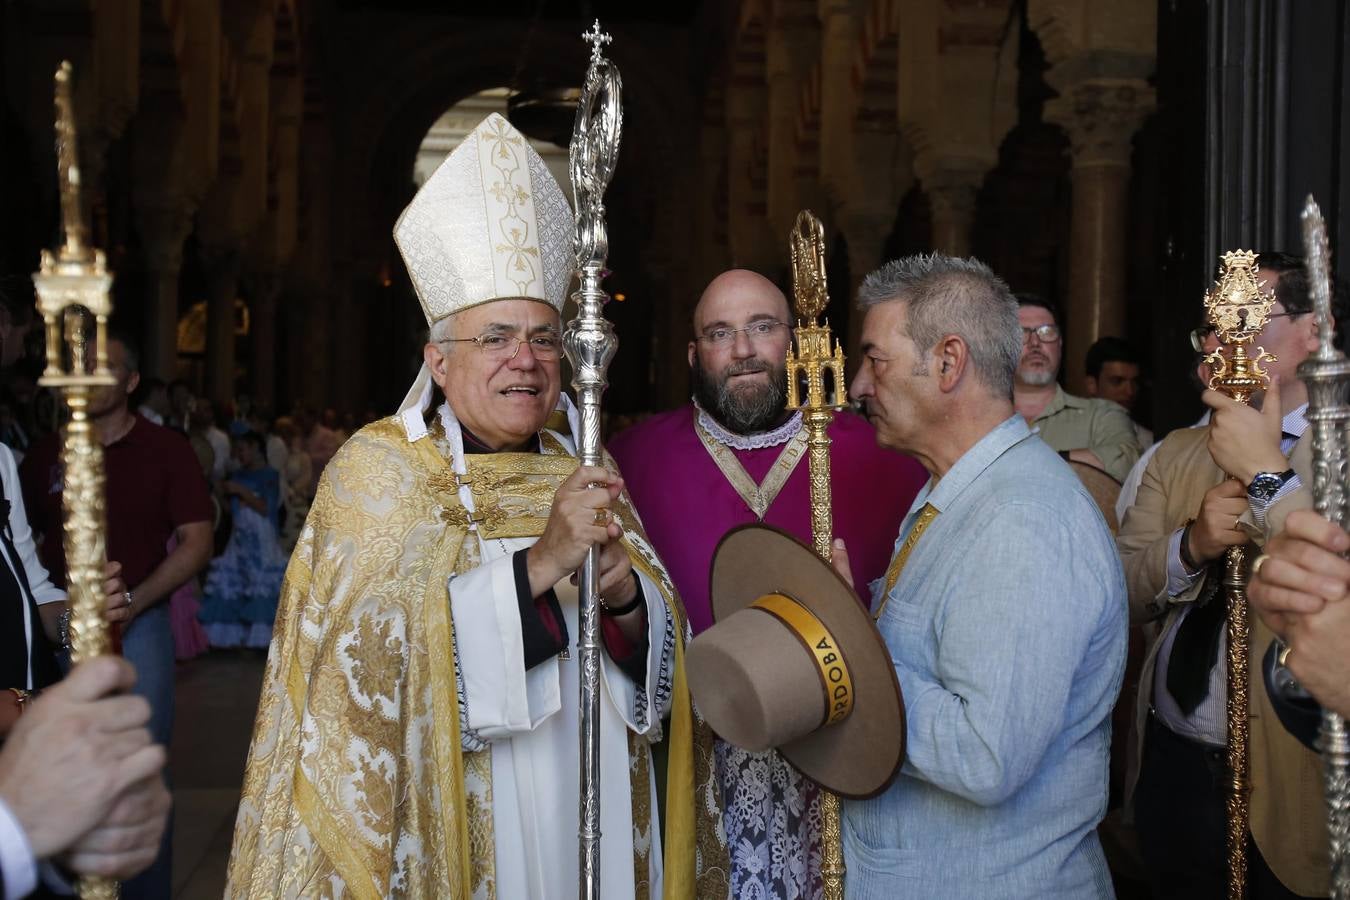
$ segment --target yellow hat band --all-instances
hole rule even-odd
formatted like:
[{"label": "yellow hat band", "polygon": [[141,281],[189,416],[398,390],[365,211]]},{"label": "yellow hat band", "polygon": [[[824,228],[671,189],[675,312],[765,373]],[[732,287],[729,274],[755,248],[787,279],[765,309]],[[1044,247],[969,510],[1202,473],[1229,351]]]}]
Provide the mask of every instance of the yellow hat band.
[{"label": "yellow hat band", "polygon": [[826,699],[824,725],[836,724],[846,718],[851,712],[853,704],[853,688],[851,674],[836,641],[821,621],[808,609],[792,597],[781,593],[763,595],[750,605],[772,615],[788,627],[810,652],[818,670]]}]

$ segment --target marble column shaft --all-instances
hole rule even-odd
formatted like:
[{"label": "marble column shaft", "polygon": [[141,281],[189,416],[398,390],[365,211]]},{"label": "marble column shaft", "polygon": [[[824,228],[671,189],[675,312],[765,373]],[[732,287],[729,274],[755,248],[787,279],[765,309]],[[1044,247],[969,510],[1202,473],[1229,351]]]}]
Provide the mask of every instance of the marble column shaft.
[{"label": "marble column shaft", "polygon": [[1061,96],[1046,105],[1046,119],[1064,126],[1073,147],[1069,289],[1064,356],[1066,383],[1071,392],[1083,391],[1084,358],[1088,348],[1101,336],[1124,336],[1126,316],[1126,279],[1125,248],[1128,219],[1128,189],[1133,135],[1155,104],[1154,91],[1141,79],[1089,79],[1061,89]]},{"label": "marble column shaft", "polygon": [[138,205],[134,213],[138,230],[145,253],[147,272],[146,318],[143,337],[142,374],[170,381],[177,376],[177,329],[179,317],[179,284],[184,243],[192,228],[193,204],[183,199],[167,199]]},{"label": "marble column shaft", "polygon": [[208,277],[207,329],[206,338],[206,394],[219,409],[234,400],[234,378],[236,362],[235,345],[235,300],[238,295],[240,268],[240,254],[236,247],[220,245],[203,251]]},{"label": "marble column shaft", "polygon": [[277,312],[282,280],[278,273],[269,272],[252,278],[251,326],[250,330],[252,365],[252,394],[255,403],[276,414],[277,354]]}]

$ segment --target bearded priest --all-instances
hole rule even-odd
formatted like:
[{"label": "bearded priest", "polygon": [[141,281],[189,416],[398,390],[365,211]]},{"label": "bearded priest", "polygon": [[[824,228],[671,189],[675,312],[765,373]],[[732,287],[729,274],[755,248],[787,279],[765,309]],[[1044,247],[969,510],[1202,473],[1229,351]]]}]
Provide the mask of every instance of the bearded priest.
[{"label": "bearded priest", "polygon": [[[605,467],[577,467],[577,410],[560,390],[561,309],[572,270],[572,217],[564,195],[522,135],[495,113],[479,125],[434,173],[399,219],[394,234],[430,327],[421,373],[397,415],[365,427],[347,442],[328,466],[287,572],[236,827],[226,896],[260,898],[307,896],[571,898],[578,891],[579,749],[577,590],[568,581],[591,545],[601,546],[601,804],[604,845],[598,882],[605,897],[726,896],[723,873],[695,873],[696,841],[705,867],[716,867],[718,829],[706,810],[695,832],[695,724],[679,664],[686,623],[668,575],[622,495],[623,480]],[[663,861],[650,750],[672,714],[666,849]],[[699,773],[709,778],[706,739]]]},{"label": "bearded priest", "polygon": [[[786,355],[792,339],[788,299],[770,280],[754,272],[738,269],[722,273],[708,285],[695,308],[688,356],[694,393],[690,404],[645,421],[615,437],[609,447],[627,475],[627,487],[659,553],[666,560],[697,635],[712,624],[708,579],[715,551],[723,536],[737,526],[759,522],[778,526],[809,545],[812,541],[806,435],[801,414],[787,411]],[[819,792],[774,751],[755,754],[718,740],[716,758],[728,845],[735,849],[731,869],[732,896],[811,898],[820,895]],[[873,427],[853,413],[839,413],[829,425],[835,535],[848,542],[854,584],[866,585],[884,575],[902,518],[927,476],[914,459],[877,446]]]}]

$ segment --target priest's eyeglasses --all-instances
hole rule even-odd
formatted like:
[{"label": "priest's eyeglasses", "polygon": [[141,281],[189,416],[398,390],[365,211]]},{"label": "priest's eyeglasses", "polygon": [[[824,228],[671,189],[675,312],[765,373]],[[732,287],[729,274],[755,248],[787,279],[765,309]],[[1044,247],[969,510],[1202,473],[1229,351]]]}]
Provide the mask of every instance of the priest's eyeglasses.
[{"label": "priest's eyeglasses", "polygon": [[561,340],[557,334],[551,333],[538,334],[527,339],[520,338],[502,333],[489,332],[473,338],[451,339],[441,339],[434,343],[474,343],[487,358],[496,361],[509,361],[517,356],[522,345],[528,344],[533,357],[538,360],[550,361],[558,359],[561,353]]},{"label": "priest's eyeglasses", "polygon": [[698,339],[718,348],[730,347],[735,341],[737,335],[743,333],[752,341],[762,340],[766,339],[781,327],[788,327],[786,323],[773,320],[760,320],[738,329],[719,327],[711,329],[700,335]]},{"label": "priest's eyeglasses", "polygon": [[1061,338],[1061,333],[1057,325],[1047,323],[1033,328],[1024,326],[1021,329],[1023,336],[1024,343],[1026,343],[1033,334],[1041,344],[1049,344],[1057,342]]}]

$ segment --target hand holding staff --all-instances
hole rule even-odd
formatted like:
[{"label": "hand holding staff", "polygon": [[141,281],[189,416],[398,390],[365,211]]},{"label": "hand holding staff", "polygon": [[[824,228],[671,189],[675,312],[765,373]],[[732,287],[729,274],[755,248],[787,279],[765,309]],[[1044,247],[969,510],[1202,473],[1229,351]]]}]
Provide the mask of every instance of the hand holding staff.
[{"label": "hand holding staff", "polygon": [[[89,247],[81,202],[76,126],[71,97],[71,64],[64,61],[56,74],[56,145],[65,241],[56,254],[44,250],[34,280],[46,334],[46,367],[38,384],[58,389],[70,413],[62,443],[64,536],[72,661],[77,663],[109,652],[110,642],[105,618],[104,576],[106,561],[103,451],[87,412],[94,391],[116,383],[107,365],[107,322],[111,312],[110,288],[112,279],[102,252]],[[118,896],[117,882],[102,878],[84,878],[78,886],[84,900],[101,900]]]}]

